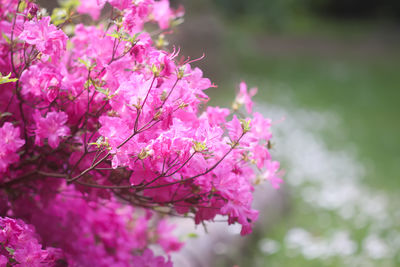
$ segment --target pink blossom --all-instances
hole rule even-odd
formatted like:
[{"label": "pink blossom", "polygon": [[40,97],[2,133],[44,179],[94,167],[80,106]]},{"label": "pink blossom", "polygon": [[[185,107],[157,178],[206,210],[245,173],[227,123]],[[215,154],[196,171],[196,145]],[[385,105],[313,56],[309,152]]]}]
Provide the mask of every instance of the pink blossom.
[{"label": "pink blossom", "polygon": [[20,79],[22,87],[21,93],[28,98],[28,94],[29,95],[37,97],[43,96],[50,102],[54,101],[58,94],[62,78],[58,70],[51,65],[43,63],[44,64],[33,65],[28,69],[23,72]]},{"label": "pink blossom", "polygon": [[270,131],[271,124],[271,120],[267,118],[264,118],[260,113],[256,112],[254,112],[252,121],[251,122],[251,133],[258,138],[267,141],[271,139],[272,135]]},{"label": "pink blossom", "polygon": [[44,145],[42,140],[47,139],[49,146],[54,149],[59,146],[60,138],[67,136],[71,133],[70,132],[69,128],[65,125],[68,119],[68,115],[63,112],[57,112],[53,111],[48,113],[45,117],[42,117],[40,113],[35,113],[34,117],[35,123],[35,143],[40,146]]},{"label": "pink blossom", "polygon": [[85,13],[90,14],[91,17],[96,20],[99,19],[100,13],[105,1],[101,0],[82,0],[80,3],[80,4],[77,9],[78,12],[81,13]]},{"label": "pink blossom", "polygon": [[20,139],[20,132],[19,128],[15,127],[10,123],[6,122],[0,129],[0,173],[6,171],[8,166],[13,163],[18,162],[19,158],[17,151],[25,144],[24,140]]},{"label": "pink blossom", "polygon": [[0,266],[6,266],[8,262],[8,260],[6,256],[2,255],[0,255]]},{"label": "pink blossom", "polygon": [[142,267],[171,267],[173,266],[171,262],[169,258],[167,262],[165,262],[165,259],[161,256],[154,256],[153,252],[151,250],[147,249],[141,254],[143,255],[134,256],[134,258],[135,266]]},{"label": "pink blossom", "polygon": [[226,126],[229,133],[229,136],[232,142],[234,142],[238,141],[240,137],[243,133],[243,129],[241,124],[239,120],[235,114],[230,122],[226,123]]},{"label": "pink blossom", "polygon": [[134,55],[134,59],[139,62],[143,62],[144,61],[146,56],[149,51],[149,49],[152,44],[152,40],[150,35],[146,32],[143,32],[145,33],[141,33],[138,37],[138,41],[137,42],[131,51],[131,54]]},{"label": "pink blossom", "polygon": [[114,7],[120,9],[118,10],[123,10],[128,8],[131,3],[132,5],[132,0],[108,0],[109,3]]},{"label": "pink blossom", "polygon": [[279,175],[278,171],[280,166],[279,162],[275,161],[268,161],[266,164],[266,170],[263,174],[263,177],[270,182],[273,187],[277,189],[280,188],[280,184],[284,182],[283,181],[279,176]]},{"label": "pink blossom", "polygon": [[54,25],[50,24],[51,17],[44,17],[40,20],[34,20],[25,22],[23,32],[19,35],[19,39],[20,39],[31,45],[35,45],[37,49],[45,55],[52,57],[55,61],[59,58],[61,54],[66,48],[66,42],[68,38],[62,30],[58,30]]},{"label": "pink blossom", "polygon": [[3,250],[1,251],[7,253],[0,256],[0,263],[8,262],[7,258],[16,261],[21,266],[54,266],[56,260],[61,259],[63,256],[60,250],[50,247],[46,249],[42,249],[42,245],[38,241],[34,228],[30,225],[25,224],[22,220],[17,220],[5,217],[5,218],[0,217],[0,238],[2,245],[8,250]]},{"label": "pink blossom", "polygon": [[179,251],[180,249],[183,245],[183,243],[179,241],[176,237],[172,235],[171,231],[175,228],[175,226],[170,224],[164,219],[158,223],[157,232],[157,241],[164,250],[164,251],[168,253],[174,251]]},{"label": "pink blossom", "polygon": [[259,145],[258,144],[254,147],[253,152],[253,158],[256,162],[257,167],[260,169],[262,169],[265,165],[268,159],[269,161],[270,159],[270,154],[268,150],[265,146]]},{"label": "pink blossom", "polygon": [[216,107],[208,107],[206,113],[209,121],[211,125],[220,125],[220,124],[225,122],[226,120],[226,118],[230,113],[229,109]]},{"label": "pink blossom", "polygon": [[[205,90],[215,87],[199,68],[191,67],[193,60],[177,61],[178,51],[170,52],[154,45],[159,31],[146,32],[145,23],[156,22],[164,35],[171,23],[181,12],[171,10],[168,0],[139,0],[107,1],[115,8],[112,19],[98,20],[100,10],[106,0],[80,1],[78,12],[88,13],[94,17],[89,26],[70,21],[71,41],[67,48],[64,27],[57,28],[48,17],[41,18],[34,5],[21,5],[16,13],[18,1],[0,0],[0,28],[4,33],[4,38],[0,38],[0,67],[2,75],[10,73],[18,82],[0,84],[0,179],[5,190],[0,190],[0,212],[17,219],[0,218],[0,265],[11,260],[22,266],[52,266],[56,264],[72,266],[173,266],[169,255],[183,247],[167,218],[153,215],[159,207],[178,216],[192,216],[196,224],[214,220],[216,216],[224,216],[230,225],[236,223],[242,226],[242,234],[249,234],[259,213],[252,208],[254,186],[258,172],[276,188],[281,184],[278,162],[272,161],[267,145],[271,138],[271,121],[258,113],[251,114],[255,89],[247,90],[246,84],[242,82],[232,110],[207,106],[208,97]],[[156,245],[167,255],[157,257],[151,249]],[[250,117],[243,117],[238,109],[244,105]],[[12,35],[17,39],[12,45],[8,40]]]},{"label": "pink blossom", "polygon": [[149,13],[151,9],[151,4],[155,1],[151,0],[137,0],[139,1],[134,1],[128,4],[123,1],[117,4],[115,0],[110,2],[113,6],[119,7],[126,6],[123,21],[124,28],[129,32],[134,34],[142,31],[144,25],[149,19]]},{"label": "pink blossom", "polygon": [[161,29],[165,29],[169,27],[170,21],[173,16],[172,12],[169,5],[169,1],[167,0],[163,0],[159,1],[155,1],[153,7],[153,13],[152,13],[155,19],[158,23]]},{"label": "pink blossom", "polygon": [[250,92],[247,92],[247,86],[245,82],[241,82],[240,85],[240,90],[237,96],[236,95],[235,103],[239,104],[237,105],[242,105],[244,104],[248,113],[251,114],[252,112],[253,102],[251,98],[257,93],[257,88],[254,88],[250,89]]},{"label": "pink blossom", "polygon": [[249,208],[239,204],[238,206],[235,202],[236,201],[229,201],[221,210],[222,212],[229,215],[229,221],[230,223],[239,222],[242,226],[241,235],[245,235],[251,233],[252,231],[252,226],[251,228],[252,222],[254,222],[258,217],[258,211]]}]

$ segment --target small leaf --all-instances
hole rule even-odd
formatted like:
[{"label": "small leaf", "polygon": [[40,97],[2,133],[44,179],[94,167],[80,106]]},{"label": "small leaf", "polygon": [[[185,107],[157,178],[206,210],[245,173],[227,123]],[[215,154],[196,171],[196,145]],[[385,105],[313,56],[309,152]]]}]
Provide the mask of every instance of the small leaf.
[{"label": "small leaf", "polygon": [[66,8],[55,8],[52,13],[51,16],[51,20],[54,25],[59,25],[63,23],[67,20],[68,16],[68,12]]},{"label": "small leaf", "polygon": [[12,113],[8,112],[3,112],[5,113],[0,113],[0,118],[7,117],[8,116],[12,116]]},{"label": "small leaf", "polygon": [[196,238],[199,236],[195,233],[190,233],[186,236],[188,236],[188,238]]},{"label": "small leaf", "polygon": [[201,152],[207,150],[207,147],[205,142],[201,142],[195,141],[193,143],[193,149],[197,152]]},{"label": "small leaf", "polygon": [[250,125],[251,121],[250,119],[246,120],[242,119],[240,119],[241,126],[244,134],[245,133],[246,133],[250,131],[251,127]]},{"label": "small leaf", "polygon": [[79,6],[80,2],[79,0],[60,0],[59,2],[60,6],[64,7],[62,8],[70,9],[77,8],[75,7]]},{"label": "small leaf", "polygon": [[15,250],[9,247],[5,247],[5,249],[10,253],[8,254],[13,255],[15,252]]},{"label": "small leaf", "polygon": [[94,69],[92,68],[96,66],[96,63],[89,62],[91,61],[88,59],[84,60],[86,59],[78,58],[78,61],[81,63],[89,70]]},{"label": "small leaf", "polygon": [[7,43],[10,44],[11,44],[11,41],[9,37],[3,32],[2,33],[1,32],[2,36]]},{"label": "small leaf", "polygon": [[107,34],[107,36],[114,37],[112,38],[119,39],[120,37],[120,33],[115,31],[116,32],[114,32],[111,34]]},{"label": "small leaf", "polygon": [[11,74],[10,72],[7,76],[3,76],[1,73],[0,78],[0,84],[2,84],[7,83],[14,82],[18,81],[18,78],[11,78],[10,80]]}]

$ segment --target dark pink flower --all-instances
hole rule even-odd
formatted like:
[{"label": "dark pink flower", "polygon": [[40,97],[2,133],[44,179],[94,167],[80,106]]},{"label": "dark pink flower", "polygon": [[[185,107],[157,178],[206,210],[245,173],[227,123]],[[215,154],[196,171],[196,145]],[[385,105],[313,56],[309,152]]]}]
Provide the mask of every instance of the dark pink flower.
[{"label": "dark pink flower", "polygon": [[70,135],[70,129],[65,125],[68,119],[67,113],[61,112],[56,112],[55,111],[47,113],[46,117],[42,117],[39,112],[35,113],[34,117],[35,123],[35,143],[42,147],[44,139],[47,139],[48,143],[50,147],[54,148],[58,147],[61,138]]},{"label": "dark pink flower", "polygon": [[240,137],[243,133],[243,129],[241,123],[237,117],[238,116],[234,115],[232,120],[226,124],[227,129],[232,142],[234,142],[238,141]]},{"label": "dark pink flower", "polygon": [[19,160],[19,156],[16,152],[25,144],[25,140],[20,139],[20,132],[19,128],[15,127],[10,123],[6,122],[0,129],[0,173],[6,171],[7,167],[11,164],[16,162]]},{"label": "dark pink flower", "polygon": [[24,96],[29,97],[29,96],[42,97],[50,102],[54,101],[58,94],[60,85],[61,83],[62,77],[56,68],[49,64],[43,63],[38,64],[30,66],[31,67],[23,72],[20,79],[22,86],[21,92]]},{"label": "dark pink flower", "polygon": [[24,29],[19,36],[19,40],[20,39],[31,45],[35,45],[37,49],[45,55],[52,57],[53,60],[56,61],[60,58],[61,53],[66,50],[66,42],[68,38],[65,33],[61,30],[57,29],[54,25],[50,24],[51,17],[44,17],[40,20],[36,20],[26,21],[24,24]]}]

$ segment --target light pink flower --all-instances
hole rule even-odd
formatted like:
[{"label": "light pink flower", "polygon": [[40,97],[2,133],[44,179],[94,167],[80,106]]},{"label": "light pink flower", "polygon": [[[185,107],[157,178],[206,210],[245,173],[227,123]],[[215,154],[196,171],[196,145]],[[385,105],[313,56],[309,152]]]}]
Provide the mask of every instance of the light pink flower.
[{"label": "light pink flower", "polygon": [[172,236],[172,231],[175,227],[175,225],[169,224],[166,219],[162,219],[158,224],[157,229],[157,242],[164,250],[164,251],[168,253],[174,251],[179,251],[183,245],[183,243],[178,240],[173,234]]},{"label": "light pink flower", "polygon": [[168,0],[163,0],[159,1],[155,1],[153,7],[153,11],[152,13],[155,19],[158,23],[160,28],[162,29],[166,29],[169,27],[170,21],[173,16],[173,13],[170,8]]},{"label": "light pink flower", "polygon": [[257,88],[252,88],[248,93],[247,90],[247,86],[245,82],[241,82],[240,85],[240,90],[237,96],[235,101],[240,105],[242,105],[244,104],[248,113],[251,114],[252,112],[253,102],[251,98],[257,93]]},{"label": "light pink flower", "polygon": [[206,112],[210,125],[220,125],[220,124],[225,122],[226,120],[226,118],[230,113],[229,109],[216,107],[208,107]]},{"label": "light pink flower", "polygon": [[81,0],[80,4],[77,9],[78,12],[81,13],[85,13],[89,14],[92,18],[96,20],[99,19],[100,14],[101,10],[102,9],[105,2],[106,1],[100,0]]},{"label": "light pink flower", "polygon": [[276,189],[280,188],[280,184],[284,182],[283,181],[279,176],[279,175],[278,171],[280,167],[280,163],[276,161],[268,161],[266,164],[266,169],[264,173],[263,172],[263,177],[267,180],[269,180],[270,184]]}]

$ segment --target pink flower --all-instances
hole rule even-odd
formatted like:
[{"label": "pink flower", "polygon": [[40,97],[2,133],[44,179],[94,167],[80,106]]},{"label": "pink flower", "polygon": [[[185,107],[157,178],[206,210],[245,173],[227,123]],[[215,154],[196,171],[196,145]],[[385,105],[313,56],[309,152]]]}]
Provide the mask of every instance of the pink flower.
[{"label": "pink flower", "polygon": [[2,255],[0,255],[0,266],[7,266],[8,260],[6,256]]},{"label": "pink flower", "polygon": [[114,7],[120,10],[123,10],[129,7],[129,5],[131,5],[133,1],[131,0],[108,0],[109,3]]},{"label": "pink flower", "polygon": [[239,120],[236,115],[234,115],[232,120],[226,124],[227,129],[232,142],[234,142],[238,141],[240,137],[243,133],[243,129],[241,124]]},{"label": "pink flower", "polygon": [[146,249],[142,254],[143,255],[134,256],[134,265],[138,267],[172,267],[173,265],[169,258],[167,262],[166,263],[164,257],[160,256],[155,256],[151,250],[150,249]]},{"label": "pink flower", "polygon": [[[201,70],[190,66],[195,60],[177,60],[178,51],[170,52],[153,43],[152,38],[160,32],[168,34],[167,29],[180,12],[171,10],[168,0],[109,0],[112,6],[119,9],[107,14],[109,20],[98,20],[101,8],[107,0],[79,0],[78,12],[90,14],[95,20],[88,27],[70,20],[71,40],[66,49],[67,36],[50,22],[49,16],[42,18],[34,5],[20,5],[16,14],[18,0],[0,0],[0,28],[4,33],[4,38],[0,38],[0,68],[3,75],[22,71],[18,89],[15,83],[0,84],[0,183],[11,190],[0,190],[0,213],[24,219],[25,223],[16,219],[0,218],[0,267],[9,261],[24,266],[54,266],[55,261],[60,260],[58,265],[79,266],[172,266],[169,253],[180,249],[183,245],[173,233],[173,227],[163,217],[151,216],[153,208],[164,207],[177,214],[193,216],[196,224],[211,221],[218,215],[227,217],[229,224],[237,223],[242,226],[242,234],[249,234],[258,213],[251,208],[257,170],[276,188],[282,183],[279,172],[279,163],[271,161],[267,146],[270,137],[270,121],[257,112],[244,119],[237,110],[242,107],[252,114],[252,99],[257,89],[248,90],[243,81],[233,107],[234,115],[229,109],[206,107],[208,99],[205,90],[214,86]],[[157,22],[161,31],[146,32],[144,25],[149,22]],[[155,256],[151,250],[152,245],[159,245],[168,257]],[[19,137],[22,129],[30,134],[24,141]],[[10,45],[11,35],[17,41]]]},{"label": "pink flower", "polygon": [[139,62],[143,62],[144,61],[147,54],[151,45],[152,45],[152,41],[151,37],[147,32],[143,32],[138,36],[138,40],[137,42],[131,51],[131,55],[134,56],[134,59]]},{"label": "pink flower", "polygon": [[264,166],[266,162],[266,161],[270,159],[270,154],[268,150],[265,146],[257,145],[256,145],[253,150],[253,157],[256,162],[257,167],[261,170]]},{"label": "pink flower", "polygon": [[17,151],[25,144],[24,140],[20,139],[20,132],[19,128],[13,127],[11,123],[7,122],[0,128],[0,172],[5,172],[7,168],[10,164],[18,162],[19,158]]},{"label": "pink flower", "polygon": [[206,112],[210,125],[220,125],[220,124],[225,122],[226,120],[226,118],[230,113],[229,109],[216,107],[208,107]]},{"label": "pink flower", "polygon": [[258,112],[254,112],[252,121],[251,122],[251,132],[256,138],[261,139],[267,141],[271,139],[272,135],[270,131],[271,124],[271,120],[267,118],[265,118],[259,113]]},{"label": "pink flower", "polygon": [[[150,10],[150,4],[153,3],[153,0],[141,0],[137,1],[134,1],[128,4],[128,7],[126,8],[124,17],[123,24],[126,30],[131,33],[139,33],[143,28],[144,23],[148,21],[148,14]],[[120,3],[117,4],[119,5],[125,5],[123,1]],[[111,2],[110,3],[113,5]]]},{"label": "pink flower", "polygon": [[252,226],[253,222],[257,220],[259,212],[250,208],[241,205],[235,201],[229,201],[221,210],[224,214],[228,214],[229,215],[229,219],[228,221],[230,224],[235,222],[239,222],[242,226],[241,235],[251,234],[252,230]]},{"label": "pink flower", "polygon": [[105,1],[99,0],[82,0],[81,2],[80,0],[80,5],[78,6],[77,11],[80,13],[86,13],[88,14],[95,20],[99,19],[100,13]]},{"label": "pink flower", "polygon": [[267,180],[269,180],[270,184],[276,189],[280,188],[280,184],[284,182],[283,181],[279,176],[279,175],[278,171],[280,167],[280,163],[276,161],[268,161],[266,164],[266,170],[263,174],[264,178]]},{"label": "pink flower", "polygon": [[173,14],[170,8],[168,0],[162,0],[160,1],[155,1],[153,7],[153,15],[155,19],[158,23],[160,28],[162,29],[166,29],[169,27],[170,21],[173,16]]},{"label": "pink flower", "polygon": [[162,0],[160,1],[155,1],[154,0],[152,16],[153,14],[154,19],[158,24],[161,29],[166,29],[170,26],[170,22],[177,17],[183,16],[184,11],[182,6],[177,9],[179,10],[175,10],[175,11],[170,8],[169,0]]},{"label": "pink flower", "polygon": [[252,112],[253,103],[251,99],[257,92],[257,88],[252,88],[248,94],[247,90],[247,86],[245,82],[241,82],[240,85],[240,90],[237,96],[236,95],[235,103],[240,106],[244,104],[248,113],[251,114]]},{"label": "pink flower", "polygon": [[68,136],[70,133],[70,129],[65,125],[68,119],[67,113],[61,112],[53,112],[55,111],[47,113],[46,117],[42,117],[39,112],[35,113],[34,118],[36,125],[35,133],[36,137],[35,140],[35,144],[42,146],[43,144],[43,140],[47,139],[50,147],[54,149],[58,147],[61,137]]},{"label": "pink flower", "polygon": [[[6,256],[18,262],[18,266],[54,266],[56,261],[63,256],[60,249],[49,247],[46,249],[42,249],[42,245],[37,241],[35,230],[32,226],[25,223],[21,220],[17,220],[5,217],[5,218],[0,217],[0,239],[3,246],[12,252],[8,252]],[[0,261],[1,266],[6,266],[1,263],[7,262],[4,255],[0,256]],[[7,251],[2,249],[3,252]]]},{"label": "pink flower", "polygon": [[62,78],[58,70],[49,64],[41,63],[39,64],[30,66],[29,69],[25,70],[22,74],[20,79],[22,86],[21,92],[25,97],[29,94],[36,97],[42,97],[50,102],[54,101],[58,94]]},{"label": "pink flower", "polygon": [[58,30],[54,25],[50,24],[51,18],[47,16],[42,18],[41,20],[36,20],[26,21],[24,24],[24,29],[19,36],[19,40],[20,39],[31,45],[35,45],[37,49],[45,55],[52,57],[56,62],[60,56],[62,51],[66,50],[66,42],[68,38],[62,30]]},{"label": "pink flower", "polygon": [[164,250],[164,251],[168,253],[174,251],[178,251],[183,245],[183,243],[179,241],[176,237],[172,235],[172,231],[175,227],[174,225],[168,224],[166,220],[162,219],[158,224],[157,229],[157,242]]}]

